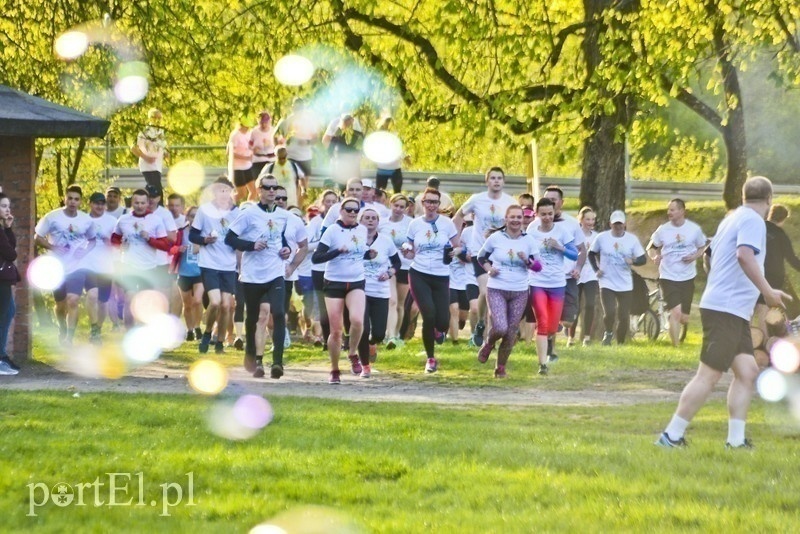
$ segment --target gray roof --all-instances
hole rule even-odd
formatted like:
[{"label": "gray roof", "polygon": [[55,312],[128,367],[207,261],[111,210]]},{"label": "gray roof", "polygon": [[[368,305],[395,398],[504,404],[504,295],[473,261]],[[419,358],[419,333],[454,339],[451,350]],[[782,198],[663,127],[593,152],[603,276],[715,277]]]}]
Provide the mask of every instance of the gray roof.
[{"label": "gray roof", "polygon": [[85,137],[104,137],[110,125],[109,121],[33,96],[6,86],[0,85],[0,136],[42,137],[48,138]]}]

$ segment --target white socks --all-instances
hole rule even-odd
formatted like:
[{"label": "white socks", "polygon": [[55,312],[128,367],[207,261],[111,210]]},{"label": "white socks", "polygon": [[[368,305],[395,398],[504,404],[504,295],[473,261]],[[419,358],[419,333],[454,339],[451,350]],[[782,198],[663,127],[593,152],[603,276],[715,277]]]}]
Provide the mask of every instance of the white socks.
[{"label": "white socks", "polygon": [[729,419],[729,425],[727,443],[733,447],[737,447],[743,445],[745,441],[745,421],[737,419]]},{"label": "white socks", "polygon": [[[676,413],[672,418],[665,431],[670,439],[674,441],[678,440],[684,436],[686,429],[690,422],[680,417]],[[742,438],[743,440],[743,433]]]}]

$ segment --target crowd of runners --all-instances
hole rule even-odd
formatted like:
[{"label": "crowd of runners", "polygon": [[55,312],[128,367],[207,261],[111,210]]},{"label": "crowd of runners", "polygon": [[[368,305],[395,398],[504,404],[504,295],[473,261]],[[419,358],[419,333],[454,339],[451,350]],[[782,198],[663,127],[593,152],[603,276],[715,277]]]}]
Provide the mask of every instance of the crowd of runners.
[{"label": "crowd of runners", "polygon": [[[303,101],[297,101],[293,113],[273,129],[267,111],[253,130],[243,126],[232,133],[228,144],[229,173],[208,186],[208,202],[192,207],[178,194],[164,195],[160,172],[166,150],[157,110],[151,110],[152,127],[141,134],[134,149],[147,185],[132,192],[126,207],[119,187],[89,194],[86,213],[82,189],[75,185],[67,188],[63,207],[44,215],[35,227],[35,244],[61,261],[65,274],[64,284],[54,292],[60,341],[67,346],[75,340],[81,297],[85,292],[90,342],[101,343],[107,317],[115,328],[131,327],[137,322],[129,303],[143,289],[161,290],[170,303],[170,311],[186,321],[186,343],[196,342],[200,353],[244,350],[244,366],[256,377],[280,378],[284,373],[284,350],[297,342],[317,345],[330,356],[330,384],[340,384],[342,352],[348,372],[367,380],[381,350],[402,350],[405,341],[420,333],[425,352],[424,372],[434,373],[443,365],[436,345],[465,342],[485,364],[496,350],[494,377],[506,378],[508,361],[518,340],[535,343],[539,375],[547,375],[557,358],[555,336],[562,331],[567,345],[592,343],[598,296],[602,311],[602,345],[627,342],[633,285],[632,267],[644,265],[649,255],[659,269],[659,283],[669,314],[669,338],[678,346],[682,326],[689,322],[699,258],[710,261],[709,279],[700,304],[704,339],[699,372],[684,392],[678,410],[658,443],[681,446],[686,426],[722,373],[732,367],[735,376],[730,395],[732,424],[728,442],[733,446],[744,446],[744,419],[757,372],[748,325],[758,296],[764,306],[782,306],[781,281],[767,280],[762,273],[768,233],[764,221],[774,209],[770,182],[764,178],[750,179],[743,188],[744,206],[723,219],[713,242],[707,239],[699,225],[687,219],[685,202],[677,197],[667,204],[666,219],[645,244],[627,229],[625,212],[615,210],[599,233],[594,208],[585,205],[574,218],[563,210],[564,194],[557,186],[547,187],[541,197],[507,194],[504,169],[492,166],[485,174],[486,189],[457,206],[434,176],[418,194],[403,194],[401,166],[405,156],[377,170],[375,179],[360,178],[361,125],[348,113],[331,122],[322,139],[330,154],[333,172],[343,190],[328,189],[311,199],[307,179],[312,173],[309,148],[317,134],[302,129]],[[774,247],[790,261],[797,261],[787,238]],[[294,291],[301,297],[302,306],[291,298]],[[390,180],[395,194],[384,191]],[[781,206],[776,215],[789,216]],[[391,118],[380,127],[391,129]]]}]

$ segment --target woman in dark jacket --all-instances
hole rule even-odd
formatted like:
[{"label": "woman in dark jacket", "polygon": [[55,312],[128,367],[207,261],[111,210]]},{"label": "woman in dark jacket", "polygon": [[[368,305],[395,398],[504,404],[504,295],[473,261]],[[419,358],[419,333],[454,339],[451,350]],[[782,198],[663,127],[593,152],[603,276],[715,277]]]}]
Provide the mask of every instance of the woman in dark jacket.
[{"label": "woman in dark jacket", "polygon": [[16,375],[19,369],[7,355],[6,348],[10,326],[16,311],[14,300],[14,286],[21,279],[14,263],[17,257],[16,248],[16,239],[12,230],[13,218],[10,209],[10,199],[4,194],[0,192],[0,375]]}]

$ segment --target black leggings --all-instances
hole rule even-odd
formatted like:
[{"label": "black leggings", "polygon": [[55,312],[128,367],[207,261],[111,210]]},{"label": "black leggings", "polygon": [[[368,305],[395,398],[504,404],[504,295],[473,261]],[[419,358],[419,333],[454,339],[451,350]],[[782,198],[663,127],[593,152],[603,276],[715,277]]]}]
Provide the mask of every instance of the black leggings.
[{"label": "black leggings", "polygon": [[[578,284],[579,298],[579,302],[581,305],[579,309],[579,316],[581,320],[581,334],[584,338],[591,335],[593,330],[596,301],[599,290],[599,284],[596,280]],[[573,324],[573,338],[575,326]]]},{"label": "black leggings", "polygon": [[605,332],[612,332],[614,327],[615,318],[617,322],[616,337],[617,343],[622,344],[625,342],[629,330],[630,320],[630,311],[632,296],[632,291],[619,292],[604,288],[600,289],[601,300],[604,316],[604,322]]},{"label": "black leggings", "polygon": [[235,296],[236,304],[234,314],[234,322],[237,323],[244,322],[245,299],[244,284],[240,281],[237,280],[235,288]]},{"label": "black leggings", "polygon": [[412,268],[409,271],[410,289],[422,317],[422,334],[423,342],[428,358],[434,358],[435,331],[446,332],[449,327],[450,314],[449,309],[449,276],[437,276],[419,272]]},{"label": "black leggings", "polygon": [[363,332],[358,347],[358,354],[362,365],[369,365],[370,361],[369,354],[369,346],[372,344],[380,344],[385,338],[388,317],[389,303],[390,299],[366,296],[365,309],[363,328]]},{"label": "black leggings", "polygon": [[244,287],[246,311],[245,323],[246,343],[246,354],[254,356],[263,356],[264,347],[256,347],[255,336],[261,303],[268,303],[273,320],[272,338],[273,342],[273,363],[282,365],[282,359],[284,347],[286,325],[284,303],[284,280],[281,276],[266,283],[243,283]]},{"label": "black leggings", "polygon": [[330,326],[324,295],[324,271],[320,271],[312,270],[312,280],[315,296],[319,310],[320,319],[319,319],[322,331],[322,338],[326,344],[330,334]]},{"label": "black leggings", "polygon": [[162,173],[159,171],[141,171],[147,185],[151,185],[158,188],[159,191],[163,192],[162,179]]},{"label": "black leggings", "polygon": [[401,169],[388,170],[382,169],[378,169],[376,173],[375,184],[377,189],[386,190],[390,178],[394,193],[400,193],[402,189],[403,178]]}]

